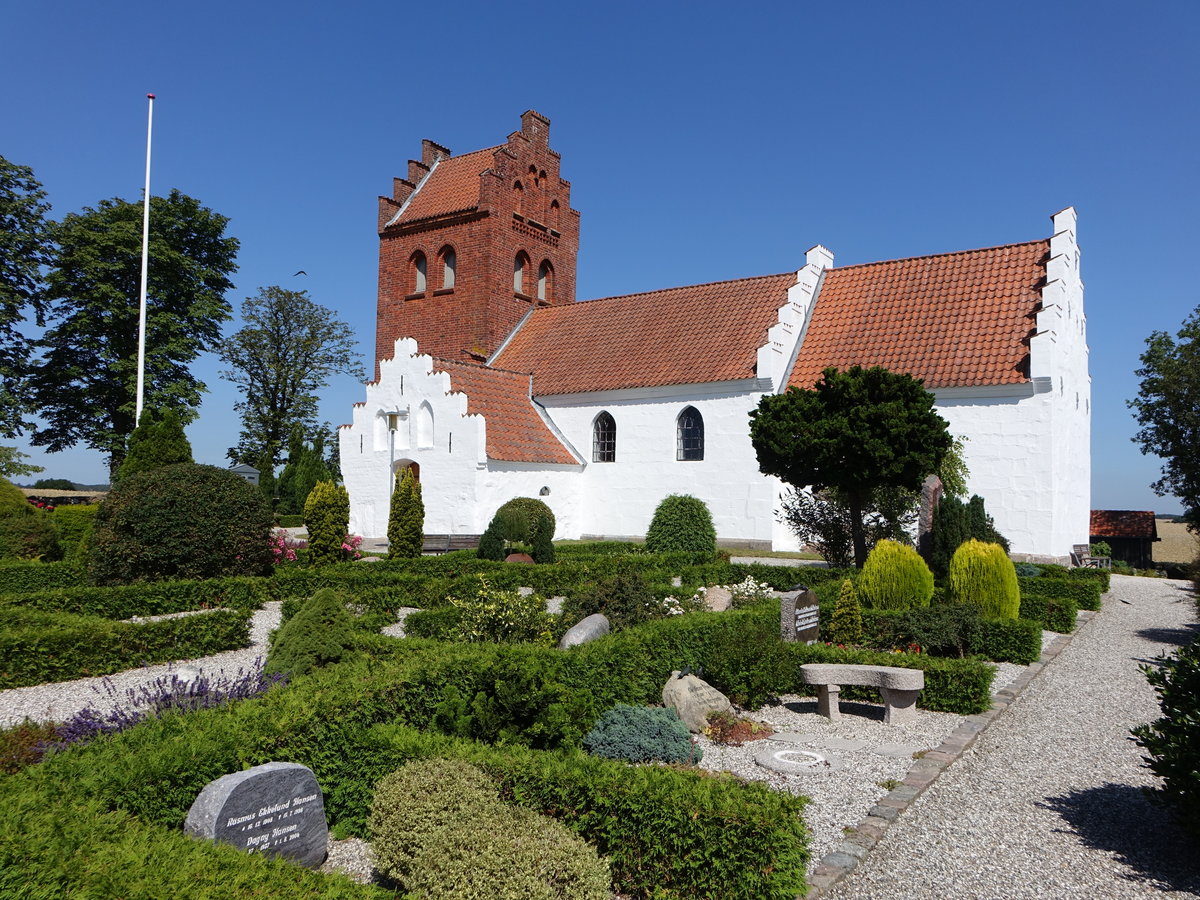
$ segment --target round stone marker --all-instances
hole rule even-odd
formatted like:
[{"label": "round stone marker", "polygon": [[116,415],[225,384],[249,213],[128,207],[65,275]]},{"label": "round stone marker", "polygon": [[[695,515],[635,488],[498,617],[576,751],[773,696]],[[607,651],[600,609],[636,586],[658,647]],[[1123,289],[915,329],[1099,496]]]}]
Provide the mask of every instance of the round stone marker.
[{"label": "round stone marker", "polygon": [[843,764],[840,758],[830,754],[792,748],[769,748],[758,753],[755,757],[755,761],[758,765],[775,772],[792,775],[805,775],[826,774],[840,769]]}]

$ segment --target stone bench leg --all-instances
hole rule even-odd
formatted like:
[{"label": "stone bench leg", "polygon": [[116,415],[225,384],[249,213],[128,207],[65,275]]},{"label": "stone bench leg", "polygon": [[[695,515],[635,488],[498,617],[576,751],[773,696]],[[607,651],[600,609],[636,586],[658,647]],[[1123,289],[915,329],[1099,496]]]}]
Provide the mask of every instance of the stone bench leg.
[{"label": "stone bench leg", "polygon": [[919,690],[901,690],[885,688],[880,688],[885,705],[884,724],[899,725],[914,721],[917,717],[916,701]]},{"label": "stone bench leg", "polygon": [[818,685],[818,713],[826,717],[832,722],[837,722],[840,718],[839,702],[840,684]]}]

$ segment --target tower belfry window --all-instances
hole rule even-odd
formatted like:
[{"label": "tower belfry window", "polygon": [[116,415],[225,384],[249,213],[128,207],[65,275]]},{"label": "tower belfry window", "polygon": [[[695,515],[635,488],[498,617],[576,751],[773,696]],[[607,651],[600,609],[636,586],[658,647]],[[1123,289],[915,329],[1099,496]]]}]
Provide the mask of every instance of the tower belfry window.
[{"label": "tower belfry window", "polygon": [[442,273],[442,289],[450,289],[455,286],[456,274],[456,253],[452,247],[447,246],[441,251]]},{"label": "tower belfry window", "polygon": [[549,301],[553,299],[553,270],[548,261],[544,261],[540,264],[538,275],[537,299]]},{"label": "tower belfry window", "polygon": [[525,279],[529,261],[527,255],[523,252],[519,252],[514,261],[513,288],[514,292],[525,294]]},{"label": "tower belfry window", "polygon": [[427,261],[424,253],[417,251],[411,259],[412,292],[419,293],[426,291],[427,281]]}]

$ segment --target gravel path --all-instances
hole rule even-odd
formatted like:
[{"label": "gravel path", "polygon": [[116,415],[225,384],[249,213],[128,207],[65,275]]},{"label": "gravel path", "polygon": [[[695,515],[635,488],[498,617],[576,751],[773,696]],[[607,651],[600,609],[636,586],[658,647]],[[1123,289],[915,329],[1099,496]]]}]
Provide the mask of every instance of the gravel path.
[{"label": "gravel path", "polygon": [[[108,676],[87,678],[0,691],[0,728],[9,727],[29,718],[38,722],[62,721],[89,706],[103,712],[114,708],[130,689],[136,689],[176,670],[181,665],[195,667],[210,675],[236,675],[239,670],[249,670],[260,657],[265,659],[268,635],[280,624],[282,602],[266,602],[253,616],[250,630],[251,646],[245,649],[222,652],[212,656],[138,668]],[[114,690],[106,690],[105,681],[110,683]]]},{"label": "gravel path", "polygon": [[950,768],[913,804],[851,875],[824,895],[837,900],[892,900],[896,898],[1104,898],[1200,896],[1200,864],[1167,813],[1148,802],[1140,789],[1157,781],[1141,762],[1140,748],[1129,739],[1129,727],[1156,719],[1160,713],[1154,693],[1137,666],[1188,641],[1197,632],[1196,613],[1185,582],[1115,576],[1101,612],[1087,623],[1068,646]]}]

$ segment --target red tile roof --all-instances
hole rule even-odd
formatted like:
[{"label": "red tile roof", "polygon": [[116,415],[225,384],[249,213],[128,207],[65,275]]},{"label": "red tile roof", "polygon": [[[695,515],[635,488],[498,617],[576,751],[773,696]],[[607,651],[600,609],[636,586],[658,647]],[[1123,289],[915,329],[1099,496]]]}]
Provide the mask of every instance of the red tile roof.
[{"label": "red tile roof", "polygon": [[1048,239],[1029,243],[828,269],[802,345],[788,383],[803,388],[812,387],[825,367],[878,366],[919,377],[928,388],[1022,383],[1029,380],[1029,338],[1033,332],[1049,248]]},{"label": "red tile roof", "polygon": [[530,379],[528,375],[476,364],[443,359],[434,359],[434,369],[450,374],[452,392],[466,393],[468,414],[482,415],[486,421],[486,451],[489,459],[518,462],[578,464],[579,460],[569,451],[551,430],[535,408],[529,394]]},{"label": "red tile roof", "polygon": [[1091,510],[1090,536],[1107,538],[1124,538],[1158,540],[1154,511],[1114,510]]},{"label": "red tile roof", "polygon": [[797,281],[794,272],[785,274],[698,285],[542,308],[533,313],[495,360],[507,369],[534,372],[534,393],[538,396],[643,387],[713,382],[754,378],[758,348],[767,341],[767,329],[777,321],[778,309],[787,302],[787,290]]},{"label": "red tile roof", "polygon": [[473,209],[479,204],[480,184],[479,176],[493,165],[495,148],[488,148],[458,156],[446,158],[437,163],[421,185],[410,197],[408,203],[397,221],[406,223]]}]

